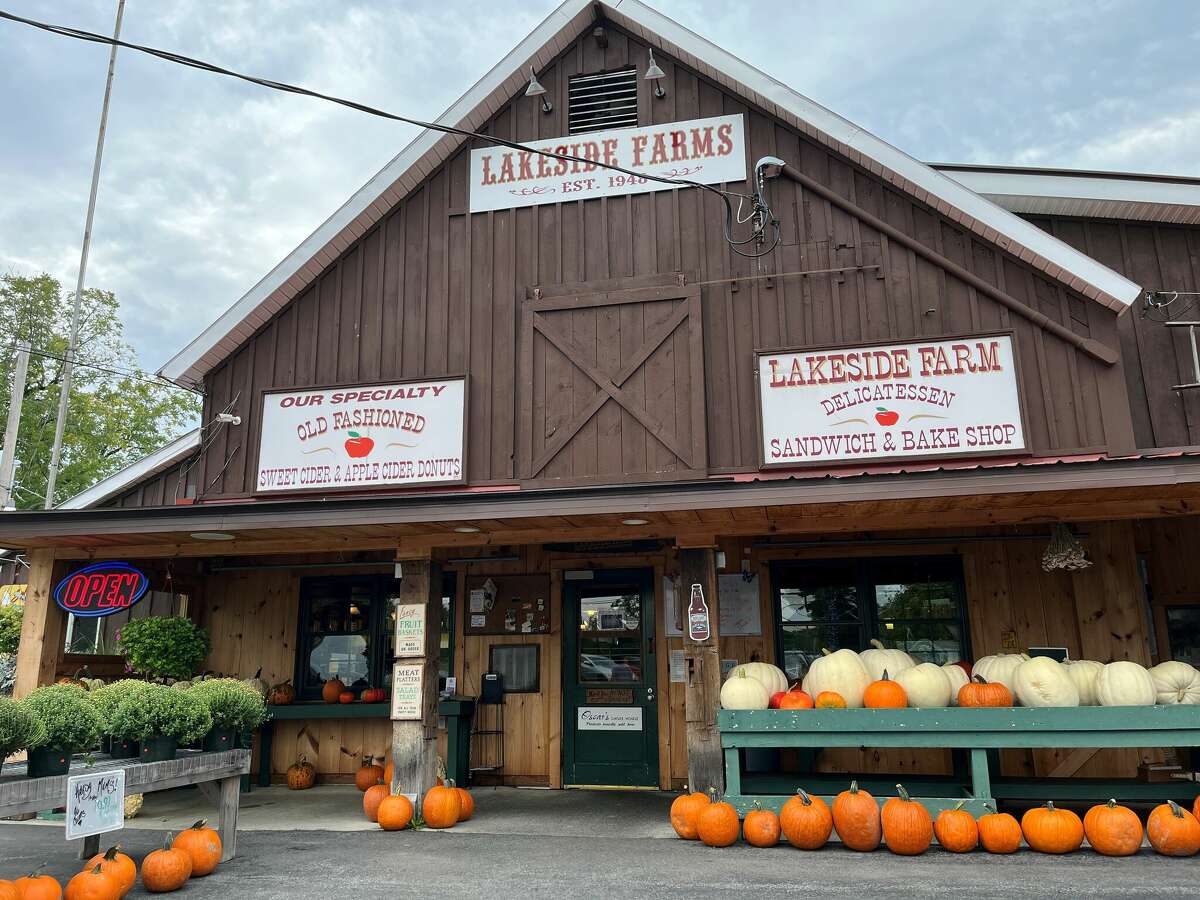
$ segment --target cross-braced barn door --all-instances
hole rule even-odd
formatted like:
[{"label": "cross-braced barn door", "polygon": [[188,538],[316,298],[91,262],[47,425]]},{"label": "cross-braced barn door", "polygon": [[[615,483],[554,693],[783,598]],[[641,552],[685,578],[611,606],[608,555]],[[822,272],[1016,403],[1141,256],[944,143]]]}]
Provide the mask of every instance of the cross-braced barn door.
[{"label": "cross-braced barn door", "polygon": [[699,288],[673,276],[669,285],[632,288],[625,284],[559,286],[531,289],[523,307],[520,393],[521,429],[519,471],[523,482],[540,486],[598,482],[611,483],[704,477],[707,473],[703,356]]}]

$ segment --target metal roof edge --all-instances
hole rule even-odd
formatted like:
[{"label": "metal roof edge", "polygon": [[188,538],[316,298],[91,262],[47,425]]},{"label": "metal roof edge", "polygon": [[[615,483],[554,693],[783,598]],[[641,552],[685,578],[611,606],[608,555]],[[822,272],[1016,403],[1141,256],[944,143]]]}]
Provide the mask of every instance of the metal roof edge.
[{"label": "metal roof edge", "polygon": [[56,510],[80,510],[93,507],[119,493],[138,481],[158,473],[185,458],[200,446],[200,429],[196,428],[175,439],[163,447],[145,456],[60,504],[56,506]]}]

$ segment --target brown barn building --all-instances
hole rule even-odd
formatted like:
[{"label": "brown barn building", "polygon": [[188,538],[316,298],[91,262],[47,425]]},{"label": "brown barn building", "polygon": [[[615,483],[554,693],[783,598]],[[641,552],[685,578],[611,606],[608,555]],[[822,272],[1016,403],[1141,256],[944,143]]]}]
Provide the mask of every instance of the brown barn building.
[{"label": "brown barn building", "polygon": [[[0,546],[22,548],[31,562],[17,694],[88,662],[97,673],[115,664],[97,653],[121,617],[175,611],[210,629],[210,670],[294,683],[301,701],[320,701],[323,680],[391,687],[397,607],[415,603],[442,624],[414,654],[426,674],[396,722],[386,704],[350,704],[341,716],[279,717],[263,776],[278,775],[303,752],[329,781],[350,777],[364,755],[395,753],[410,788],[430,780],[438,683],[474,698],[489,671],[503,674],[502,717],[488,709],[491,743],[475,747],[476,780],[524,786],[701,784],[721,764],[712,722],[721,669],[731,661],[772,660],[797,678],[822,647],[864,648],[874,638],[938,663],[1036,647],[1064,648],[1071,658],[1200,661],[1200,568],[1192,554],[1200,527],[1200,395],[1180,386],[1200,381],[1184,321],[1200,287],[1200,180],[926,164],[915,160],[636,1],[568,0],[437,120],[486,137],[424,132],[163,369],[163,376],[204,393],[201,428],[54,511],[0,515]],[[55,584],[85,563],[130,562],[150,575],[151,599],[109,620],[68,617],[51,598]],[[736,248],[726,240],[725,204],[713,193],[504,147],[495,137],[750,195],[760,180],[779,233]],[[1152,751],[1005,751],[1006,775],[1132,775]],[[824,751],[821,771],[945,772],[944,751]],[[1092,564],[1075,572],[1044,570],[1042,555],[1064,525]],[[691,630],[696,584],[710,615]]]}]

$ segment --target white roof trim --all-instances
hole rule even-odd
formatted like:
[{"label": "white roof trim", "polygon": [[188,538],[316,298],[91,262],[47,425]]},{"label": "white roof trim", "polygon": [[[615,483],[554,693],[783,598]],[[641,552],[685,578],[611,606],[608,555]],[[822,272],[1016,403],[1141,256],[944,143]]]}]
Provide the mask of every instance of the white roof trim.
[{"label": "white roof trim", "polygon": [[[965,227],[983,235],[1110,308],[1121,310],[1133,302],[1141,290],[1136,284],[931,167],[902,152],[636,0],[613,0],[597,4],[616,22],[681,49],[685,64],[713,68],[761,99],[811,126],[814,136],[947,213]],[[382,217],[377,206],[392,206],[400,197],[384,196],[446,136],[438,132],[422,132],[255,286],[158,371],[160,375],[176,383],[195,384],[296,292],[271,305],[294,279],[307,280],[302,270],[316,271],[311,261],[364,215],[371,221],[359,223],[358,234]],[[523,68],[535,59],[540,69],[555,53],[540,54],[565,29],[593,6],[593,0],[566,0],[436,121],[440,124],[458,125],[511,78],[523,79]]]},{"label": "white roof trim", "polygon": [[200,429],[196,428],[156,451],[138,460],[57,506],[60,509],[83,509],[96,506],[125,490],[142,479],[148,478],[168,468],[184,459],[200,446]]}]

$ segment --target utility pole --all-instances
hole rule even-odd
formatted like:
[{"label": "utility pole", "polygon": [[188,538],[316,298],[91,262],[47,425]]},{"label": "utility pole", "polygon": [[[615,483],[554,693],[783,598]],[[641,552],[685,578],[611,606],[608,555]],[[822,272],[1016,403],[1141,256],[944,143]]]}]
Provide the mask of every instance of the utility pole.
[{"label": "utility pole", "polygon": [[27,346],[18,345],[14,380],[9,405],[7,423],[4,435],[3,455],[0,459],[0,512],[6,510],[13,501],[17,439],[29,362],[29,350]]},{"label": "utility pole", "polygon": [[56,484],[69,400],[74,356],[78,337],[78,327],[80,308],[84,287],[101,166],[108,114],[118,46],[115,42],[119,39],[125,4],[125,0],[118,0],[118,5],[105,87],[86,218],[81,257],[72,312],[69,342],[65,357],[53,445],[45,495],[45,509],[53,508]]}]

